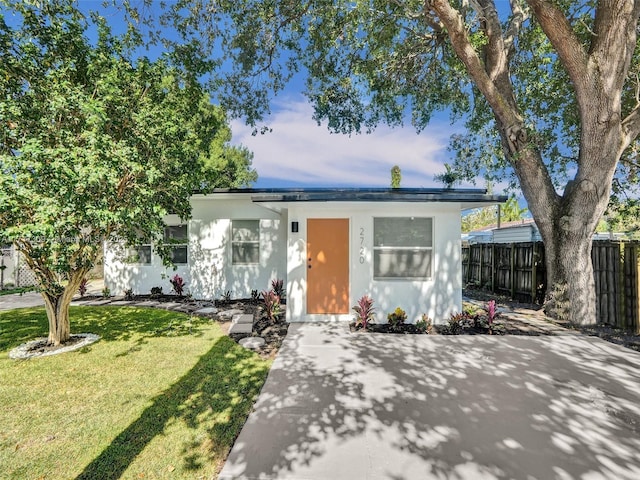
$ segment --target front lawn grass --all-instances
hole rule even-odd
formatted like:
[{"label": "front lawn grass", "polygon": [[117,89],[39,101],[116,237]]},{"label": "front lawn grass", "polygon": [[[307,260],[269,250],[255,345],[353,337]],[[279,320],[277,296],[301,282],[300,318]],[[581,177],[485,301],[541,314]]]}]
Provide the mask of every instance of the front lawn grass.
[{"label": "front lawn grass", "polygon": [[78,351],[23,361],[9,360],[8,351],[21,343],[47,334],[48,325],[43,307],[0,312],[0,462],[3,479],[95,479],[214,478],[219,471],[265,380],[270,364],[225,336],[217,324],[209,320],[161,310],[129,307],[71,307],[72,333],[94,333],[103,337],[100,341]]}]

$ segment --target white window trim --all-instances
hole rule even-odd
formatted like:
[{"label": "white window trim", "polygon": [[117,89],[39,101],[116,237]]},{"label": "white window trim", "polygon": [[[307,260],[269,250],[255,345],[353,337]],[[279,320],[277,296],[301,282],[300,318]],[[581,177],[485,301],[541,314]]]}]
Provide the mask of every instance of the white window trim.
[{"label": "white window trim", "polygon": [[[372,270],[372,277],[374,281],[394,281],[417,280],[432,280],[434,277],[434,265],[435,257],[433,253],[435,240],[435,218],[430,216],[405,216],[397,216],[380,216],[372,217],[372,261],[371,266]],[[383,219],[395,218],[422,218],[431,220],[431,247],[409,246],[375,246],[375,219]],[[375,251],[399,251],[401,250],[410,251],[431,251],[431,268],[428,276],[400,276],[388,277],[375,275]]]},{"label": "white window trim", "polygon": [[[153,247],[152,243],[140,243],[142,244],[137,244],[126,248],[126,253],[124,261],[125,265],[138,266],[149,266],[153,265],[154,256]],[[150,251],[149,262],[131,261],[128,260],[130,257],[129,253],[132,248],[136,250],[143,247],[149,247]]]},{"label": "white window trim", "polygon": [[[262,228],[260,219],[252,218],[236,218],[230,220],[229,230],[230,247],[229,252],[230,258],[230,262],[233,267],[243,267],[259,265],[260,264],[261,246],[261,234]],[[258,226],[258,240],[254,241],[234,241],[233,236],[233,221],[250,221],[257,222]],[[258,248],[258,260],[255,262],[233,262],[233,248],[234,244],[257,244]]]},{"label": "white window trim", "polygon": [[163,242],[163,246],[171,248],[186,247],[186,262],[182,263],[175,263],[175,265],[188,265],[189,263],[190,255],[188,239],[189,239],[189,227],[188,223],[178,223],[176,224],[171,224],[165,225],[164,229],[172,227],[179,227],[184,226],[186,230],[185,243],[164,243],[166,240],[165,235],[167,230],[163,230]]}]

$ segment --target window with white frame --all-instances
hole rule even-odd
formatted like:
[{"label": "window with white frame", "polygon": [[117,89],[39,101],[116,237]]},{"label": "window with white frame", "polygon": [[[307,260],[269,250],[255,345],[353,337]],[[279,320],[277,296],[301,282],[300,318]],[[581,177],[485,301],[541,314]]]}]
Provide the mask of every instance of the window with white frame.
[{"label": "window with white frame", "polygon": [[374,243],[373,248],[374,270],[374,279],[402,278],[411,279],[426,279],[432,277],[433,250],[433,219],[424,217],[383,217],[374,219]]},{"label": "window with white frame", "polygon": [[231,238],[232,254],[232,264],[240,265],[245,264],[259,264],[260,254],[259,242],[260,238],[260,220],[232,220],[232,234]]},{"label": "window with white frame", "polygon": [[152,262],[152,248],[151,244],[142,244],[133,246],[127,248],[126,253],[125,262],[131,264],[150,265]]},{"label": "window with white frame", "polygon": [[188,264],[188,250],[187,246],[188,242],[187,224],[182,224],[180,225],[165,226],[164,231],[164,242],[165,246],[169,247],[169,251],[171,262],[176,265],[184,264]]}]

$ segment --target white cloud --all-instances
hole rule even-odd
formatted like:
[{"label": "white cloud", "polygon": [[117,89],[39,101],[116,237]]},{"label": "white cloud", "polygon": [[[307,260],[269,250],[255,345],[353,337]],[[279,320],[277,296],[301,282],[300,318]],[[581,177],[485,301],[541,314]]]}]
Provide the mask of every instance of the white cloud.
[{"label": "white cloud", "polygon": [[296,185],[383,187],[390,185],[390,170],[393,165],[399,165],[402,171],[402,187],[420,187],[443,186],[433,180],[433,175],[444,171],[443,163],[448,159],[447,147],[450,135],[456,130],[446,122],[435,122],[418,135],[413,127],[393,128],[382,125],[371,134],[351,135],[331,134],[325,125],[318,126],[312,118],[313,109],[306,101],[298,99],[280,103],[276,112],[266,121],[273,132],[252,136],[252,128],[237,120],[232,122],[233,142],[243,144],[254,152],[254,165],[259,175],[257,187],[275,185],[279,186]]}]

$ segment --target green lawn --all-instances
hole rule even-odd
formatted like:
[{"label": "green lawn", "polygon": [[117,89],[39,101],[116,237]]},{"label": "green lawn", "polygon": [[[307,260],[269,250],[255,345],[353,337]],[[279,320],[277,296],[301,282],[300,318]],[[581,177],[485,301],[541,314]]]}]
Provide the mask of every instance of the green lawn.
[{"label": "green lawn", "polygon": [[103,337],[100,341],[79,351],[24,361],[13,361],[8,358],[8,351],[23,342],[47,334],[47,322],[43,307],[0,312],[0,462],[3,479],[24,479],[211,478],[215,476],[245,420],[266,377],[270,364],[226,337],[214,322],[162,310],[122,307],[73,307],[71,311],[72,333],[97,333]]}]

